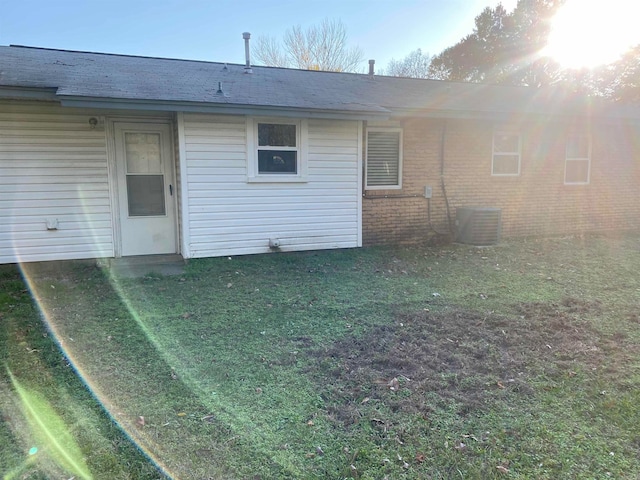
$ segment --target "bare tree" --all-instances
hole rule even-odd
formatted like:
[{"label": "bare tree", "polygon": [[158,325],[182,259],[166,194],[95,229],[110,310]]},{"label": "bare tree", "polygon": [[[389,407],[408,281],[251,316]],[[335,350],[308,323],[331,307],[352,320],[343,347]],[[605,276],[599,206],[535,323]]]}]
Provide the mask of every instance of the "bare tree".
[{"label": "bare tree", "polygon": [[254,57],[258,62],[268,66],[279,67],[285,67],[289,66],[289,60],[286,55],[282,50],[278,42],[275,38],[261,36],[256,38],[253,44],[253,51],[252,53]]},{"label": "bare tree", "polygon": [[327,71],[350,72],[356,71],[362,62],[364,57],[361,49],[357,47],[348,47],[346,27],[341,21],[324,19],[320,25],[312,26],[305,30],[299,25],[287,30],[281,43],[272,37],[258,37],[254,43],[253,56],[260,63],[268,66],[287,67]]},{"label": "bare tree", "polygon": [[381,74],[399,77],[424,78],[431,78],[429,73],[429,68],[431,61],[431,56],[427,53],[423,53],[421,49],[418,49],[408,54],[406,57],[400,60],[392,59]]}]

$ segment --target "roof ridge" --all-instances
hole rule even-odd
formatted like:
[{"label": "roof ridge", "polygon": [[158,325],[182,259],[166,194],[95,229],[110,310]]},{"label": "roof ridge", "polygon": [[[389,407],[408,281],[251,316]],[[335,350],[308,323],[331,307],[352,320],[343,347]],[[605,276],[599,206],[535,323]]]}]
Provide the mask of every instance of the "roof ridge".
[{"label": "roof ridge", "polygon": [[[200,60],[170,57],[162,57],[146,55],[139,55],[79,50],[43,47],[24,45],[11,44],[7,47],[35,50],[70,53],[118,57],[123,58],[128,58],[172,61],[181,62],[189,62],[222,65],[230,65],[240,67],[245,67],[244,63],[223,62],[207,60]],[[309,69],[275,66],[259,65],[252,64],[251,67],[256,68],[274,70],[280,70],[296,72],[310,72],[318,74],[335,74],[351,76],[366,77],[382,79],[395,79],[411,81],[427,81],[445,84],[446,83],[460,83],[465,84],[465,82],[448,82],[436,79],[423,79],[407,77],[399,77],[384,75],[377,75],[371,76],[365,73],[351,72],[330,71]]]},{"label": "roof ridge", "polygon": [[204,60],[191,59],[167,57],[161,57],[145,55],[122,54],[118,53],[101,52],[78,50],[55,48],[40,47],[34,46],[10,44],[9,47],[14,48],[60,52],[107,56],[148,59],[157,60],[163,60],[185,62],[205,63],[209,64],[230,65],[243,67],[245,64]]},{"label": "roof ridge", "polygon": [[[531,87],[516,85],[505,85],[474,82],[451,81],[436,79],[406,77],[383,75],[370,75],[366,73],[329,71],[297,68],[260,65],[256,65],[252,64],[252,68],[298,72],[339,75],[363,77],[385,81],[394,81],[420,83],[428,83],[451,86],[456,85],[471,85],[494,86],[521,89],[531,89]],[[162,60],[180,62],[189,62],[213,65],[229,65],[244,68],[245,63],[236,63],[178,58],[114,53],[52,48],[23,45],[10,44],[9,47],[36,50],[81,54],[85,54],[126,58],[157,60]]]}]

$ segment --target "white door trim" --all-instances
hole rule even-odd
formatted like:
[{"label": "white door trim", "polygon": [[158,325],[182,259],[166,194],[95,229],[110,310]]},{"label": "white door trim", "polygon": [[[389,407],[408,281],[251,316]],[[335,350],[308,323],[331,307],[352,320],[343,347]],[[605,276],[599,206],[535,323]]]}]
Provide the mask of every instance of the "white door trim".
[{"label": "white door trim", "polygon": [[181,185],[179,190],[180,198],[179,224],[181,229],[180,234],[180,247],[183,258],[191,258],[190,240],[190,221],[189,198],[189,187],[187,165],[186,140],[184,117],[183,112],[178,112],[176,116],[177,137],[178,147],[177,151],[178,155],[179,169]]},{"label": "white door trim", "polygon": [[178,207],[177,197],[179,190],[176,185],[177,176],[174,146],[174,126],[170,119],[137,117],[126,117],[114,116],[108,118],[105,123],[107,139],[108,169],[112,210],[112,228],[114,236],[114,253],[116,258],[123,256],[122,233],[122,206],[120,198],[120,187],[119,176],[122,165],[118,165],[118,161],[116,141],[116,126],[123,124],[134,126],[156,126],[163,125],[168,127],[169,133],[167,137],[168,145],[168,169],[173,187],[173,195],[167,198],[167,207],[173,209],[173,234],[175,241],[175,251],[169,253],[180,253],[180,247],[178,226],[180,213]]}]

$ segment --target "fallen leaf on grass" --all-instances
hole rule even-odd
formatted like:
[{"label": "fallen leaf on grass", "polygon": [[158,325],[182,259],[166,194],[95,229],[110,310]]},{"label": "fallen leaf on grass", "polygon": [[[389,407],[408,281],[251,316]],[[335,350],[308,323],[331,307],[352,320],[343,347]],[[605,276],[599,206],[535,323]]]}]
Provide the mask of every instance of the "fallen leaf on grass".
[{"label": "fallen leaf on grass", "polygon": [[187,414],[184,412],[180,412],[176,414],[178,415],[177,416],[181,417],[185,417]]},{"label": "fallen leaf on grass", "polygon": [[496,466],[496,468],[499,472],[500,472],[504,474],[508,474],[510,470],[507,468],[501,465]]}]

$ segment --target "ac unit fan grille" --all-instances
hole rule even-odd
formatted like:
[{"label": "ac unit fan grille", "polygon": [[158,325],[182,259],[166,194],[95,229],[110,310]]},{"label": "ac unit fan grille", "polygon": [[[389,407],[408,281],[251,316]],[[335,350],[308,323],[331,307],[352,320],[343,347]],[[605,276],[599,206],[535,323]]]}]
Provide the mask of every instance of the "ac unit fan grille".
[{"label": "ac unit fan grille", "polygon": [[457,230],[456,241],[477,246],[492,245],[499,243],[501,227],[501,211],[499,208],[485,207],[458,207],[456,210],[456,222]]}]

